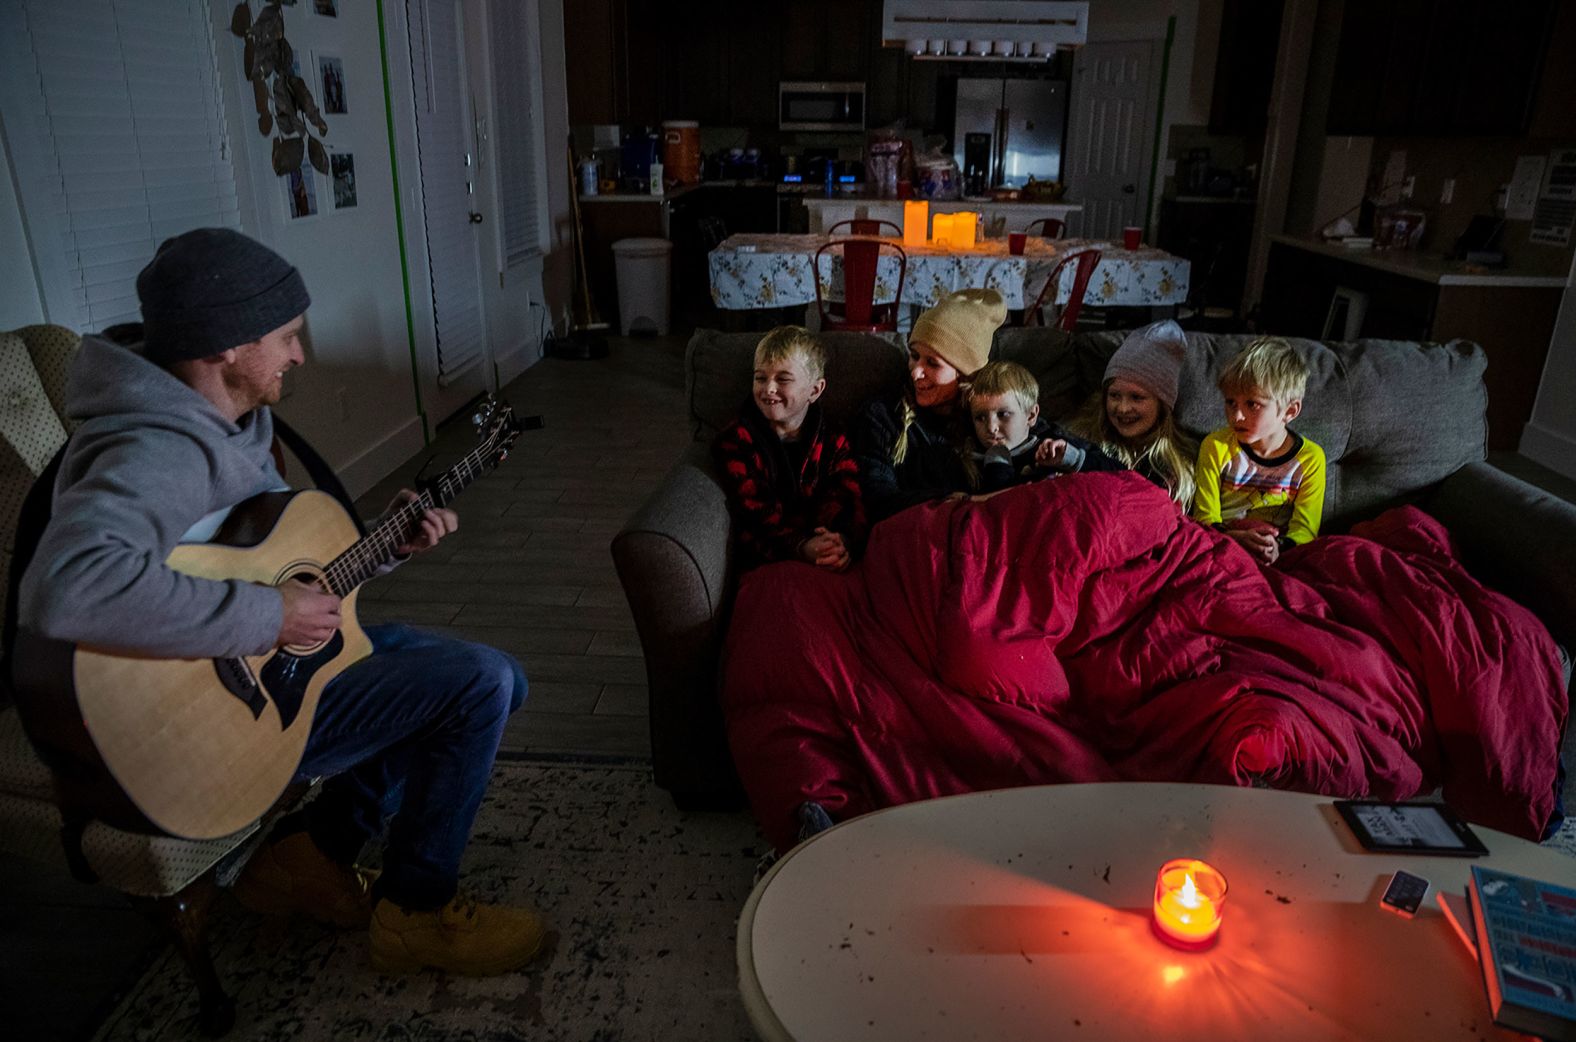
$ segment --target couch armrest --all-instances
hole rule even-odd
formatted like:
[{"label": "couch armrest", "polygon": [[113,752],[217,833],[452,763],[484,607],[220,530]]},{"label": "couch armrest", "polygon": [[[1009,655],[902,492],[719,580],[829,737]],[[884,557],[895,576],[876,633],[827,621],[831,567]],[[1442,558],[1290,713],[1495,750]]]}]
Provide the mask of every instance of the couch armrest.
[{"label": "couch armrest", "polygon": [[1424,507],[1449,529],[1472,576],[1509,596],[1535,613],[1559,643],[1576,648],[1576,507],[1486,463],[1476,461],[1456,471],[1436,488]]},{"label": "couch armrest", "polygon": [[742,797],[729,753],[716,690],[718,659],[731,590],[730,519],[724,494],[716,481],[705,444],[693,444],[613,540],[611,550],[641,641],[647,670],[654,780],[685,805],[736,806]]}]

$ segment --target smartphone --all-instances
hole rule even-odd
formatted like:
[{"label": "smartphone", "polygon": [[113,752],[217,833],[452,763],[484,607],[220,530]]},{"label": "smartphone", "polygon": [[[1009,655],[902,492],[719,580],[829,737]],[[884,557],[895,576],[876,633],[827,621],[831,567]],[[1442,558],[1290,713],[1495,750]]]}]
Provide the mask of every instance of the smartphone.
[{"label": "smartphone", "polygon": [[1380,899],[1380,907],[1410,919],[1415,916],[1430,888],[1429,880],[1402,870],[1395,872]]}]

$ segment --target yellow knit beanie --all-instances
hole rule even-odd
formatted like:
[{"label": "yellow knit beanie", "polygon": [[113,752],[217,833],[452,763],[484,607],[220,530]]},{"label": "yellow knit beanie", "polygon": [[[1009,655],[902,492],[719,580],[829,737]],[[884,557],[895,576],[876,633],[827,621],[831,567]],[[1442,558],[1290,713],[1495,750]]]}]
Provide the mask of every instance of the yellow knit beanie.
[{"label": "yellow knit beanie", "polygon": [[914,322],[908,341],[923,343],[966,378],[988,363],[994,332],[1007,318],[1007,309],[1000,293],[993,289],[974,288],[954,292],[920,315]]}]

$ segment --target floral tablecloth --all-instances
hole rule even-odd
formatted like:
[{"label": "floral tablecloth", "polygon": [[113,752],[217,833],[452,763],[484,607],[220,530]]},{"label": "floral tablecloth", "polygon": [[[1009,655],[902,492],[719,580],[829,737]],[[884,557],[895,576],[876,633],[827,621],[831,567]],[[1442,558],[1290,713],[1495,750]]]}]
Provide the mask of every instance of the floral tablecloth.
[{"label": "floral tablecloth", "polygon": [[[1097,247],[1103,254],[1084,296],[1085,306],[1165,306],[1183,303],[1189,290],[1189,261],[1149,246],[1130,251],[1115,243],[1090,240],[1029,239],[1023,256],[1010,255],[1006,239],[984,240],[969,251],[925,245],[907,248],[907,272],[902,302],[927,307],[957,289],[988,286],[1001,292],[1009,308],[1018,309],[1033,303],[1056,264],[1069,253]],[[730,236],[708,255],[712,299],[719,308],[734,310],[783,307],[813,303],[816,297],[811,268],[816,250],[830,240],[822,235],[740,234]],[[890,302],[894,297],[899,268],[896,255],[884,253],[877,267],[875,302]],[[822,295],[831,300],[841,300],[841,258],[831,250],[821,260]],[[1062,272],[1056,303],[1065,303],[1072,290],[1073,265]]]}]

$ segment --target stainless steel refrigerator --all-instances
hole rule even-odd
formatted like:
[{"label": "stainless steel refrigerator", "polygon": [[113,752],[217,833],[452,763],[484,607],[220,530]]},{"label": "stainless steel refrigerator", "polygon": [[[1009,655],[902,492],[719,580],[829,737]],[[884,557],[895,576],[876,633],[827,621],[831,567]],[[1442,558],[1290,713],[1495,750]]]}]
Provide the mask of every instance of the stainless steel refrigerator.
[{"label": "stainless steel refrigerator", "polygon": [[[960,78],[957,83],[954,141],[955,157],[968,189],[970,168],[985,165],[982,188],[1023,186],[1031,175],[1037,180],[1060,181],[1068,92],[1065,81],[1050,80]],[[973,146],[966,155],[965,145],[972,135]]]}]

